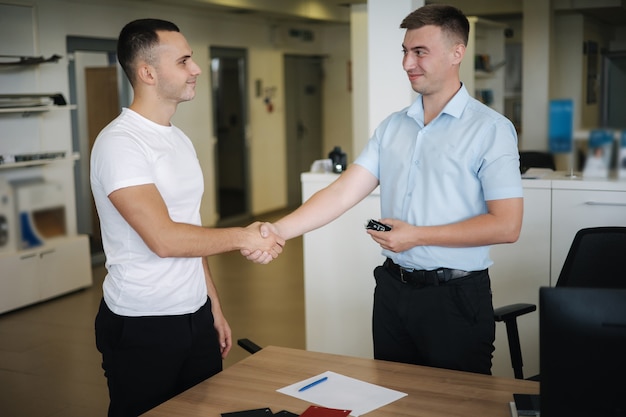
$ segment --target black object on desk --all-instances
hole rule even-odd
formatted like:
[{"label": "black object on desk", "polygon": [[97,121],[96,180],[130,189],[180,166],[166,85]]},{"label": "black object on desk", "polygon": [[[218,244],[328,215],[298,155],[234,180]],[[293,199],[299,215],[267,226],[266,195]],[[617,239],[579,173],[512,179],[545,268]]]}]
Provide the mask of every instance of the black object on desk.
[{"label": "black object on desk", "polygon": [[268,417],[272,416],[287,417],[298,417],[298,414],[293,413],[285,410],[282,410],[276,413],[272,413],[271,408],[265,407],[267,408],[263,408],[247,410],[223,413],[220,415],[223,417]]},{"label": "black object on desk", "polygon": [[541,417],[575,417],[626,416],[626,406],[624,402],[626,365],[626,289],[570,287],[541,287],[540,292],[540,370],[541,374],[540,393]]},{"label": "black object on desk", "polygon": [[254,409],[238,411],[223,413],[220,415],[223,417],[265,417],[274,416],[270,408],[260,408],[258,409]]},{"label": "black object on desk", "polygon": [[540,396],[537,394],[523,394],[513,393],[514,400],[518,416],[540,416]]}]

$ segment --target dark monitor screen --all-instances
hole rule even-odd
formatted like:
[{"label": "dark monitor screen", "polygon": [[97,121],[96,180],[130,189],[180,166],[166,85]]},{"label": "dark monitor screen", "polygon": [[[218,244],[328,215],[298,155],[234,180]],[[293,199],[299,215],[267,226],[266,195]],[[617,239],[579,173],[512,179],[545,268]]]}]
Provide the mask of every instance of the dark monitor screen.
[{"label": "dark monitor screen", "polygon": [[626,289],[575,288],[569,287],[540,288],[540,405],[542,417],[605,416],[626,416]]}]

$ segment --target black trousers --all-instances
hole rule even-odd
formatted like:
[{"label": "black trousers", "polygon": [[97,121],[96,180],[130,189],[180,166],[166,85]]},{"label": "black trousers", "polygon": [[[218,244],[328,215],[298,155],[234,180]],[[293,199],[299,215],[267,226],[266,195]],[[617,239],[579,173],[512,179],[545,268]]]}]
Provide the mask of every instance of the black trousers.
[{"label": "black trousers", "polygon": [[109,417],[135,417],[141,414],[222,370],[222,360],[216,331],[214,327],[210,298],[196,313],[173,316],[126,317],[113,314],[102,299],[95,323],[97,349],[102,353],[102,364],[107,381],[110,396]]},{"label": "black trousers", "polygon": [[489,276],[486,270],[436,286],[418,287],[402,283],[390,270],[383,266],[378,266],[374,272],[376,286],[374,295],[373,326],[374,358],[379,359],[458,370],[486,374],[491,374],[492,355],[494,350],[495,326]]}]

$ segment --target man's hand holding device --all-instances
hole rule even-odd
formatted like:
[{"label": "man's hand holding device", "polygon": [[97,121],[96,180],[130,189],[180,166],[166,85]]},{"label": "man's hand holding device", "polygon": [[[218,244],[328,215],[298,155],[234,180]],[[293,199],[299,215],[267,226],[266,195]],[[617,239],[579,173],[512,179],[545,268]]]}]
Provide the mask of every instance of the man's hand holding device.
[{"label": "man's hand holding device", "polygon": [[378,221],[371,219],[367,222],[367,223],[365,227],[369,230],[384,231],[390,231],[391,227]]}]

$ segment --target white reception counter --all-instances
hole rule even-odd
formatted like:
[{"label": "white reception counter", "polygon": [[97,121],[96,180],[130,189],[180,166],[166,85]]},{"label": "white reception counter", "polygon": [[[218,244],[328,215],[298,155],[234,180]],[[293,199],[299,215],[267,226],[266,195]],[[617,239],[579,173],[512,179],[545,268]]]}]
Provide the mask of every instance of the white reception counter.
[{"label": "white reception counter", "polygon": [[[556,172],[540,179],[524,179],[524,222],[519,240],[515,244],[493,246],[491,253],[494,264],[490,269],[495,307],[520,302],[538,304],[538,290],[540,286],[554,285],[576,231],[584,227],[617,225],[626,226],[626,181],[570,179],[564,173]],[[379,189],[335,221],[304,236],[304,260],[306,339],[307,350],[372,358],[371,323],[372,298],[374,286],[373,269],[384,261],[379,248],[365,232],[364,225],[368,218],[380,218]],[[532,313],[519,319],[519,327],[524,363],[524,375],[539,374],[538,313]],[[498,322],[493,367],[493,374],[513,377],[504,324]],[[303,201],[336,179],[339,174],[302,173],[301,177]]]}]

